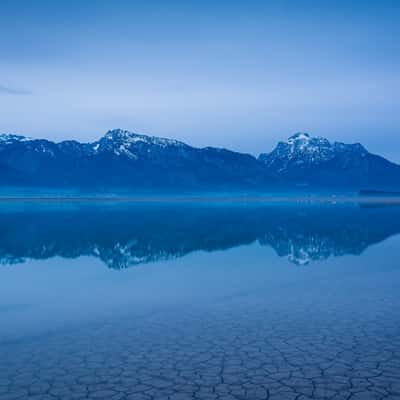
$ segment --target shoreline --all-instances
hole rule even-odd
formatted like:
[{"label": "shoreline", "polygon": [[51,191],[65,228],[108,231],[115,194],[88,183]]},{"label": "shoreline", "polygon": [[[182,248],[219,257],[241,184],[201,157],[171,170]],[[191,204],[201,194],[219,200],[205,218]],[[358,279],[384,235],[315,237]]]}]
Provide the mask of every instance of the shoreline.
[{"label": "shoreline", "polygon": [[100,203],[104,202],[109,203],[181,203],[189,202],[208,203],[295,203],[318,204],[394,204],[400,204],[400,196],[396,197],[392,196],[342,196],[338,195],[324,196],[313,195],[295,196],[238,196],[211,196],[207,195],[203,196],[185,195],[180,196],[6,196],[0,197],[0,203],[23,203],[25,202],[44,203],[48,202],[53,203]]}]

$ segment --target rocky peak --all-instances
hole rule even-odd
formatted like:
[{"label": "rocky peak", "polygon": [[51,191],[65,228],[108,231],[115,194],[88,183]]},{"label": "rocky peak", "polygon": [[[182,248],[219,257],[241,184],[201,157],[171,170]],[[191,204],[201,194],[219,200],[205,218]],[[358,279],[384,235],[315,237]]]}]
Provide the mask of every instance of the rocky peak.
[{"label": "rocky peak", "polygon": [[101,140],[110,141],[118,143],[132,144],[139,143],[162,146],[164,147],[170,145],[177,146],[177,145],[181,146],[186,145],[183,143],[176,140],[157,137],[140,134],[120,129],[114,129],[109,131],[105,134]]},{"label": "rocky peak", "polygon": [[20,142],[29,141],[33,139],[21,135],[11,134],[0,134],[0,144],[11,144],[15,142]]},{"label": "rocky peak", "polygon": [[304,132],[298,132],[293,135],[287,140],[287,143],[292,144],[296,143],[300,141],[304,142],[308,142],[311,139],[309,134]]},{"label": "rocky peak", "polygon": [[368,153],[362,145],[358,143],[354,144],[346,144],[337,142],[333,143],[322,137],[312,137],[307,133],[299,132],[290,137],[287,141],[279,143],[271,153],[261,154],[258,159],[268,166],[277,170],[282,171],[290,167],[295,167],[311,165],[318,165],[331,160],[337,156],[346,153],[364,155]]}]

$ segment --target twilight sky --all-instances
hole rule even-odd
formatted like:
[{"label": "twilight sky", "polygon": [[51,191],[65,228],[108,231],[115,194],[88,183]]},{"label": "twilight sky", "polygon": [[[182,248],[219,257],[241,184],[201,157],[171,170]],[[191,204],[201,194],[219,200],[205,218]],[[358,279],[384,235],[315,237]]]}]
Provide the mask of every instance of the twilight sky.
[{"label": "twilight sky", "polygon": [[400,163],[400,0],[358,1],[250,1],[199,1],[47,0],[0,0],[0,132],[10,132],[58,140],[72,138],[84,141],[95,140],[109,129],[117,127],[148,134],[176,138],[197,146],[213,145],[256,154],[271,150],[275,144],[298,130],[340,141],[364,143],[370,151],[382,154]]}]

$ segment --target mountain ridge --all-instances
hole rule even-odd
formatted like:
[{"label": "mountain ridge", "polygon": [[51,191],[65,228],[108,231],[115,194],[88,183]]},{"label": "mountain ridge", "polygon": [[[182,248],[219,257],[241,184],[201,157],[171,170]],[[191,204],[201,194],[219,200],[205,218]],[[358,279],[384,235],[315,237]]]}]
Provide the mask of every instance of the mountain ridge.
[{"label": "mountain ridge", "polygon": [[110,188],[178,190],[266,190],[274,188],[339,188],[356,190],[371,189],[400,189],[400,166],[367,151],[361,143],[348,144],[330,141],[322,137],[313,137],[301,131],[280,142],[270,153],[260,153],[259,157],[222,148],[210,147],[198,148],[177,140],[136,133],[121,129],[112,129],[96,141],[84,143],[74,140],[55,142],[45,139],[38,139],[12,134],[0,134],[0,185],[46,187],[66,187],[89,188],[106,190]]}]

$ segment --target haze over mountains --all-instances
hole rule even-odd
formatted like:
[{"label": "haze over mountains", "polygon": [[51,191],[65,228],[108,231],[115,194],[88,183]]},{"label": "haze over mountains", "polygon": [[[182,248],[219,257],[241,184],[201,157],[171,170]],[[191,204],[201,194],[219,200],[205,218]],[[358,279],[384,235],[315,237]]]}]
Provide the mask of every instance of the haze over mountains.
[{"label": "haze over mountains", "polygon": [[0,135],[0,185],[4,187],[28,187],[60,189],[66,188],[95,191],[118,190],[147,191],[151,190],[176,192],[183,190],[203,191],[240,190],[314,189],[352,190],[357,191],[367,189],[400,190],[400,166],[369,152],[360,144],[332,143],[322,137],[312,137],[306,133],[297,133],[284,142],[279,142],[272,152],[260,154],[258,158],[251,155],[214,147],[196,148],[176,140],[142,135],[115,128],[93,143],[81,143],[73,140],[56,143],[45,139],[35,139],[9,134]]}]

